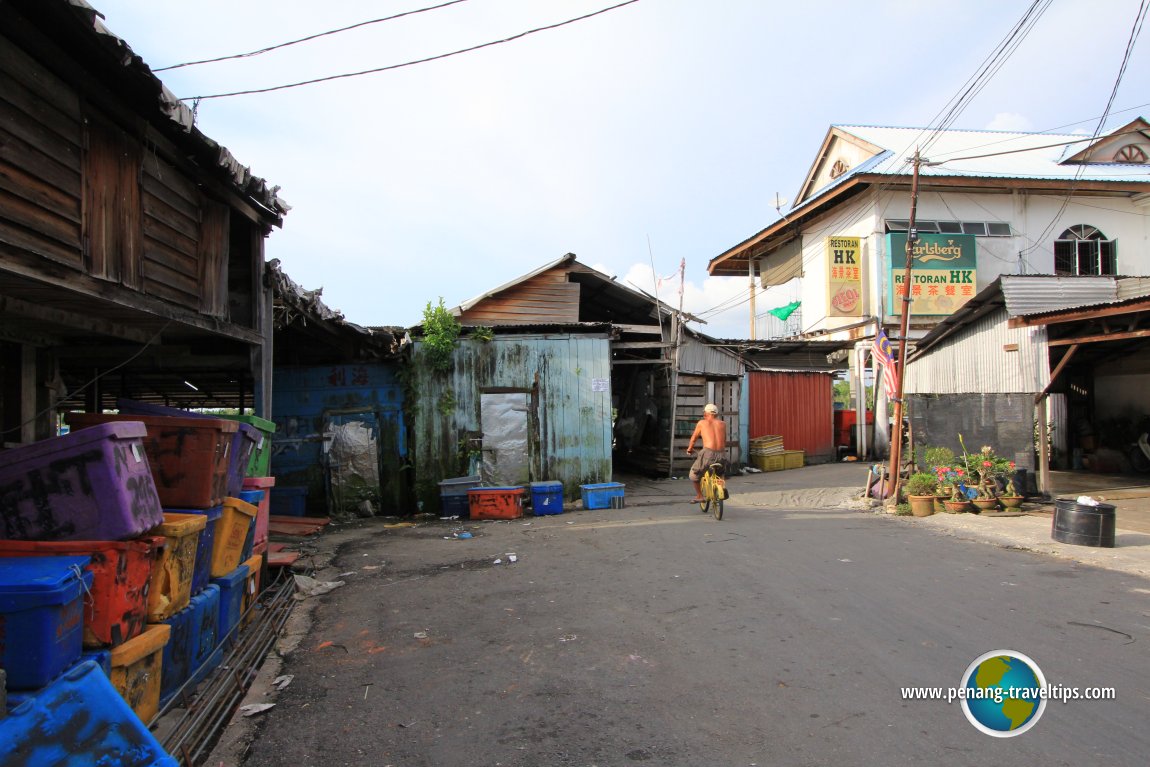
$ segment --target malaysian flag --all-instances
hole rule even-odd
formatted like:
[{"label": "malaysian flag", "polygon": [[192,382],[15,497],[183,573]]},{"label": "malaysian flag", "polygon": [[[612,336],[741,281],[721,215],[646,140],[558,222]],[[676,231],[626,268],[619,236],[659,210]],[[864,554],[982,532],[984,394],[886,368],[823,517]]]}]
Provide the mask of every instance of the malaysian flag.
[{"label": "malaysian flag", "polygon": [[897,381],[896,362],[893,356],[890,341],[883,330],[879,328],[873,341],[872,350],[875,359],[882,365],[884,381],[888,400],[896,399],[897,389]]}]

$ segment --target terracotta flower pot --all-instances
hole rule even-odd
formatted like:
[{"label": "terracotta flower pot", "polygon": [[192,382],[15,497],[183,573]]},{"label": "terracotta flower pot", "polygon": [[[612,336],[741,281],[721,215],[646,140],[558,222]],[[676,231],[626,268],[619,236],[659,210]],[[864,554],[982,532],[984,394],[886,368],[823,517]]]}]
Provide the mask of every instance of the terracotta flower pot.
[{"label": "terracotta flower pot", "polygon": [[935,513],[934,505],[935,497],[932,495],[921,496],[911,495],[908,498],[911,514],[917,517],[922,517],[929,516]]},{"label": "terracotta flower pot", "polygon": [[946,500],[944,503],[945,508],[948,513],[967,513],[975,511],[975,507],[968,501],[960,501]]},{"label": "terracotta flower pot", "polygon": [[980,511],[993,511],[997,509],[998,505],[998,498],[976,498],[971,501]]},{"label": "terracotta flower pot", "polygon": [[1016,509],[1021,507],[1024,501],[1024,496],[1000,496],[998,499],[1004,508],[1009,509]]},{"label": "terracotta flower pot", "polygon": [[945,501],[948,501],[948,496],[935,495],[934,498],[934,509],[935,513],[946,513]]}]

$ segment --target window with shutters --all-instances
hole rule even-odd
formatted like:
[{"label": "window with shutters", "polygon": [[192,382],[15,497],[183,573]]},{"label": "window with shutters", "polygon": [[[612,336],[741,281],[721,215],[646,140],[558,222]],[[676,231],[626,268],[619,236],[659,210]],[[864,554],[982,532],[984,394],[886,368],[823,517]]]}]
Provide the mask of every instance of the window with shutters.
[{"label": "window with shutters", "polygon": [[1109,239],[1097,228],[1087,225],[1076,225],[1064,231],[1054,243],[1055,274],[1082,275],[1117,275],[1116,241]]}]

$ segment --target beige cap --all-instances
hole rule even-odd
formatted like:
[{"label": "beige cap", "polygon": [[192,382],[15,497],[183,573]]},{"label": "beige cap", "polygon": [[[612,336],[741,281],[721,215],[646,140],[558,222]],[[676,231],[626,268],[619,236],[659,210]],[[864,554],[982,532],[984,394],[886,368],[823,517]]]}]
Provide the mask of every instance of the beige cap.
[{"label": "beige cap", "polygon": [[704,408],[704,412],[713,413],[718,413],[718,409],[716,405],[712,403],[708,403]]}]

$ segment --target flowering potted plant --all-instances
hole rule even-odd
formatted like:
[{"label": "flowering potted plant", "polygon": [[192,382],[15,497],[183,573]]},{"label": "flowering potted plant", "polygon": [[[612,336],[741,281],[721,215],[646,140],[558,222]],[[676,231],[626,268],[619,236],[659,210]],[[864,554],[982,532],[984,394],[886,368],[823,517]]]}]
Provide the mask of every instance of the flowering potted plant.
[{"label": "flowering potted plant", "polygon": [[926,471],[933,473],[936,479],[935,500],[935,513],[942,513],[946,511],[944,502],[953,495],[953,487],[944,481],[946,470],[950,469],[955,459],[954,452],[949,448],[941,446],[925,447],[923,454],[923,464],[927,467]]},{"label": "flowering potted plant", "polygon": [[950,492],[948,499],[944,501],[945,510],[950,513],[960,513],[973,511],[974,507],[970,500],[971,493],[975,492],[972,488],[968,488],[967,483],[969,476],[963,466],[948,465],[935,467],[939,485],[948,488]]},{"label": "flowering potted plant", "polygon": [[1000,468],[1000,473],[996,474],[996,478],[1004,481],[1005,485],[1003,492],[999,496],[999,501],[1002,503],[1003,507],[1008,509],[1021,507],[1025,497],[1019,493],[1015,485],[1014,479],[1016,474],[1016,465],[1014,461],[1004,461],[1004,467]]}]

